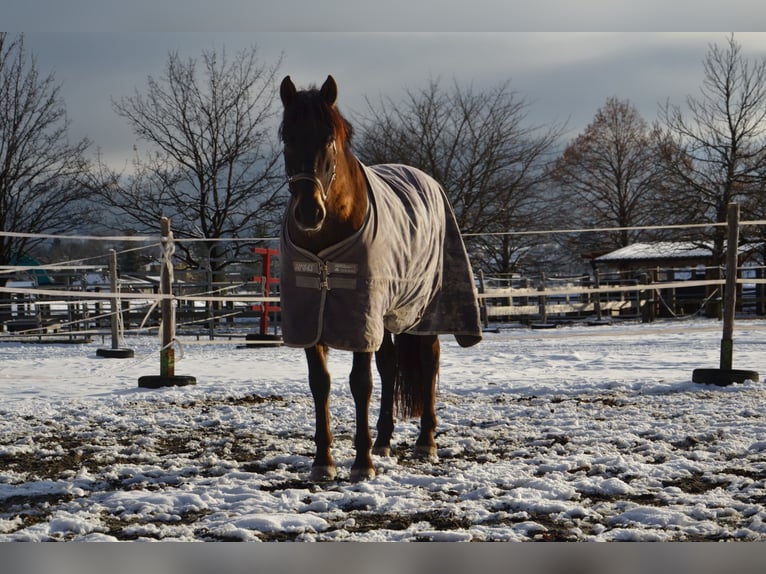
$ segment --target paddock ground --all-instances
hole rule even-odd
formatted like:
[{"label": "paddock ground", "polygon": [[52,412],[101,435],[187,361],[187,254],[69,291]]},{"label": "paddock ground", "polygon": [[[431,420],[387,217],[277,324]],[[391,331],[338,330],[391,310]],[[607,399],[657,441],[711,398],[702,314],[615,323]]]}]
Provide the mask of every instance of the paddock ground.
[{"label": "paddock ground", "polygon": [[[566,327],[543,332],[515,329],[489,333],[479,346],[465,350],[444,337],[438,401],[440,461],[427,463],[410,458],[418,421],[399,421],[392,458],[375,458],[379,476],[360,485],[348,482],[354,425],[352,400],[347,387],[348,356],[332,353],[334,450],[340,473],[337,482],[318,485],[307,482],[313,447],[313,410],[299,349],[241,349],[232,344],[183,342],[176,371],[197,377],[195,386],[150,390],[137,388],[137,377],[157,372],[156,338],[132,338],[136,359],[96,359],[97,345],[0,345],[0,540],[391,541],[766,541],[766,428],[763,383],[747,382],[726,387],[692,384],[692,369],[717,366],[720,322],[697,321]],[[763,329],[759,320],[738,322],[735,331],[735,366],[763,371]]]}]

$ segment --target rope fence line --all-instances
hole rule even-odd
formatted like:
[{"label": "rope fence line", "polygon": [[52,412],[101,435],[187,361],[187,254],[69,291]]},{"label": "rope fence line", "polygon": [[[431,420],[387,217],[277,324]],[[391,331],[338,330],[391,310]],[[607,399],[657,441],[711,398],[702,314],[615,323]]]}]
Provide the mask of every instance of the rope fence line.
[{"label": "rope fence line", "polygon": [[[154,243],[159,244],[162,239],[162,235],[125,235],[121,236],[107,235],[78,235],[46,234],[0,231],[0,236],[9,237],[44,239],[54,239],[78,241],[91,241],[130,242]],[[230,237],[215,238],[195,237],[174,237],[173,241],[177,243],[216,242],[255,242],[278,241],[278,236],[271,237],[252,237],[248,238]]]},{"label": "rope fence line", "polygon": [[[135,293],[121,291],[118,296],[122,299],[149,300],[154,301],[170,300],[183,301],[195,301],[199,302],[210,301],[223,302],[227,301],[250,302],[277,302],[281,299],[275,296],[243,295],[220,297],[193,294],[183,295],[152,293]],[[76,290],[60,290],[29,288],[0,287],[0,293],[12,293],[28,295],[42,295],[55,297],[74,296],[90,300],[111,300],[115,295],[107,291],[96,292]],[[49,304],[56,301],[45,300],[36,303],[40,304]]]},{"label": "rope fence line", "polygon": [[[697,332],[721,332],[719,321],[709,325],[699,325],[691,326],[687,323],[679,322],[674,319],[671,327],[663,325],[654,327],[643,325],[639,331],[615,326],[607,330],[585,328],[576,330],[577,338],[600,337],[639,337],[648,334],[654,335],[661,334],[676,335]],[[512,327],[506,329],[499,327],[498,332],[512,334],[513,338],[565,338],[573,336],[571,332],[558,330],[535,330]],[[241,339],[229,335],[212,340],[201,338],[194,334],[186,334],[176,338],[174,342],[185,347],[204,345],[242,345]],[[748,318],[743,318],[736,321],[738,331],[753,331],[757,332],[766,331],[766,324],[759,324]],[[150,359],[156,359],[157,348],[151,350],[136,358],[135,362],[129,360],[120,362],[129,371],[132,366]],[[130,336],[147,336],[157,338],[158,325],[144,328],[144,332],[126,331]],[[102,330],[88,330],[72,333],[102,336],[109,334]],[[766,341],[758,340],[760,344],[766,345]],[[693,317],[685,317],[681,319],[693,319]]]},{"label": "rope fence line", "polygon": [[[485,292],[476,294],[478,298],[529,297],[586,294],[606,294],[644,290],[671,289],[676,288],[725,285],[725,279],[710,279],[706,280],[683,280],[646,283],[637,283],[629,285],[606,285],[598,287],[578,286],[542,288],[487,287]],[[136,293],[120,291],[118,296],[122,299],[143,300],[157,302],[164,300],[202,302],[233,302],[278,303],[281,297],[275,296],[251,295],[212,296],[204,294],[186,294]],[[107,291],[96,292],[77,290],[57,290],[30,288],[0,287],[0,293],[19,294],[32,296],[39,295],[65,298],[69,296],[81,298],[76,303],[84,303],[94,300],[108,301],[115,295]],[[761,285],[766,284],[766,278],[745,278],[737,277],[736,284]],[[33,302],[39,305],[54,304],[61,301],[49,300]],[[235,288],[228,286],[209,292],[213,293]]]},{"label": "rope fence line", "polygon": [[[710,279],[708,280],[683,280],[646,283],[639,283],[628,285],[609,285],[597,287],[573,286],[564,288],[558,287],[541,289],[504,287],[500,288],[488,287],[484,293],[478,293],[477,298],[528,297],[585,294],[605,294],[625,292],[633,292],[643,290],[661,290],[690,287],[713,286],[725,285],[726,279]],[[766,285],[766,278],[744,278],[738,277],[736,283],[740,285]]]},{"label": "rope fence line", "polygon": [[[535,288],[488,288],[482,293],[477,293],[477,299],[530,298],[561,298],[573,295],[604,295],[624,293],[633,293],[650,290],[655,292],[660,296],[661,291],[677,288],[711,286],[719,287],[725,284],[725,279],[712,279],[650,283],[638,283],[630,285],[609,285],[597,287],[581,286],[553,287],[540,290]],[[162,300],[170,300],[177,304],[184,301],[201,302],[237,302],[278,303],[281,298],[274,296],[252,296],[244,295],[212,296],[204,294],[182,295],[154,293],[127,293],[119,291],[119,298],[146,302],[138,307],[131,307],[131,312],[146,310],[144,319],[137,329],[124,329],[125,333],[141,333],[149,330],[153,331],[160,327],[145,324],[150,314]],[[0,293],[54,296],[60,300],[33,301],[35,305],[54,305],[66,302],[70,304],[85,304],[94,300],[109,301],[115,296],[109,292],[86,292],[78,290],[55,290],[28,288],[16,288],[0,287]],[[91,315],[75,320],[49,324],[44,328],[51,329],[96,322],[116,315],[122,315],[122,311]],[[737,284],[766,284],[766,279],[737,278]],[[180,322],[177,326],[186,326],[210,322],[210,316],[196,320]],[[16,331],[17,335],[38,335],[41,327]],[[86,330],[71,332],[78,335],[95,334],[104,334],[101,330]],[[231,312],[221,315],[215,315],[216,320],[237,316],[242,312]],[[73,301],[66,301],[66,296],[79,297]],[[212,291],[219,292],[235,287],[227,287]]]},{"label": "rope fence line", "polygon": [[[463,233],[463,237],[490,236],[503,236],[545,234],[586,233],[603,233],[624,231],[687,229],[719,227],[726,227],[726,222],[681,224],[642,226],[579,228],[552,230],[535,230]],[[44,239],[113,241],[134,242],[149,242],[158,243],[162,240],[160,235],[78,235],[46,234],[0,231],[0,236],[11,237]],[[238,237],[218,238],[190,237],[174,237],[174,242],[179,243],[210,242],[262,242],[279,241],[279,236],[242,238]],[[766,220],[746,220],[738,222],[740,226],[753,226],[766,225]]]},{"label": "rope fence line", "polygon": [[[234,344],[241,345],[241,341],[232,339],[232,334],[224,335],[214,340],[199,339],[198,335],[187,333],[173,340],[180,348],[182,340],[184,345],[215,344]],[[703,326],[690,328],[685,326],[676,329],[664,327],[640,331],[643,333],[657,333],[678,334],[696,331],[720,331],[720,327],[716,325],[707,327]],[[162,329],[161,324],[155,325],[142,325],[137,328],[127,328],[122,331],[124,336],[150,335],[156,338]],[[109,333],[104,329],[84,329],[75,331],[67,331],[60,336],[98,336],[105,337]],[[597,336],[636,336],[636,333],[617,332],[611,329],[607,332],[589,331],[578,332],[578,337]],[[49,325],[48,328],[86,322],[92,322],[98,318],[107,318],[113,313],[106,313],[77,321]],[[35,338],[40,336],[40,327],[26,330],[18,331],[8,337],[14,336]],[[194,321],[177,322],[177,326],[189,326],[206,323],[209,319],[205,318]],[[766,325],[756,325],[743,320],[749,330],[766,330]],[[156,356],[156,349],[145,354],[139,363]],[[533,333],[521,334],[513,329],[514,336],[531,337],[541,337]],[[545,337],[566,337],[572,335],[566,333],[552,334],[546,333]],[[240,313],[229,313],[215,318],[235,317]],[[677,317],[673,314],[676,319],[693,319],[694,315],[686,317]],[[196,336],[197,340],[190,338]],[[157,306],[153,304],[151,308]],[[717,291],[710,296],[715,295]]]},{"label": "rope fence line", "polygon": [[91,240],[102,241],[148,242],[160,242],[160,236],[156,235],[138,236],[134,235],[128,236],[113,236],[91,235],[73,235],[55,234],[33,233],[18,232],[0,231],[0,236],[7,237],[42,239],[51,239],[70,240],[87,241]]},{"label": "rope fence line", "polygon": [[[96,260],[100,260],[109,257],[109,253],[57,263],[33,265],[6,265],[0,266],[0,274],[31,271],[77,271],[103,269],[105,265],[89,264],[85,264],[85,262]],[[157,248],[161,246],[160,242],[148,245],[117,251],[117,256],[135,251]]]},{"label": "rope fence line", "polygon": [[[236,294],[222,296],[218,294],[244,287],[245,282],[206,291],[182,294],[170,293],[127,292],[118,288],[116,292],[16,287],[0,287],[0,292],[31,297],[51,297],[55,299],[40,301],[21,301],[10,305],[58,305],[67,297],[77,298],[67,304],[85,306],[94,300],[109,301],[117,297],[133,302],[144,301],[141,309],[148,309],[139,329],[139,333],[151,327],[144,326],[153,310],[163,301],[171,301],[175,307],[181,302],[198,303],[279,303],[279,296]],[[564,287],[557,285],[569,280],[584,280],[588,275],[579,275],[569,279],[560,276],[545,278],[555,286],[541,288],[485,287],[477,295],[480,301],[490,299],[515,298],[568,298],[574,295],[606,295],[622,293],[634,293],[651,290],[656,293],[661,303],[667,305],[662,298],[661,291],[670,289],[709,286],[717,288],[714,293],[725,283],[725,279],[686,280],[601,286],[571,285]],[[51,238],[63,240],[86,240],[139,242],[148,244],[123,250],[118,253],[160,248],[161,254],[159,259],[172,281],[174,244],[184,242],[261,242],[276,241],[278,237],[230,238],[170,238],[154,235],[128,236],[63,235],[19,233],[1,231],[0,236]],[[603,233],[614,231],[707,228],[727,226],[723,223],[684,224],[632,227],[618,227],[583,229],[512,231],[489,233],[465,233],[464,237],[548,234]],[[102,265],[86,265],[89,261],[105,259],[105,254],[66,262],[43,265],[0,266],[0,274],[31,271],[104,269]],[[82,317],[76,320],[55,323],[59,328],[97,321],[118,315],[118,322],[122,317],[122,311]],[[179,323],[183,326],[238,316],[242,312],[233,312]],[[766,285],[766,278],[740,278],[736,280],[736,284]],[[740,225],[766,225],[766,220],[741,221]],[[41,331],[39,327],[28,331],[33,332]],[[89,331],[76,331],[71,334],[85,333]],[[27,331],[15,331],[20,335]]]},{"label": "rope fence line", "polygon": [[590,228],[578,228],[554,230],[536,230],[514,231],[463,233],[463,237],[500,236],[519,236],[541,234],[569,234],[596,233],[600,232],[605,233],[623,231],[656,230],[683,229],[704,228],[725,226],[728,224],[724,223],[688,224],[662,225],[650,226],[628,227]]}]

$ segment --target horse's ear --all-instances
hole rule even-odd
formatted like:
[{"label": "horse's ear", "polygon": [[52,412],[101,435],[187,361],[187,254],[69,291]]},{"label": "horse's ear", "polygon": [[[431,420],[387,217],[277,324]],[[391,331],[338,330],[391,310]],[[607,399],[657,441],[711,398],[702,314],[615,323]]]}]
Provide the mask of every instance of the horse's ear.
[{"label": "horse's ear", "polygon": [[284,107],[287,107],[292,101],[296,93],[296,88],[289,75],[283,79],[280,88],[280,97]]},{"label": "horse's ear", "polygon": [[337,99],[337,85],[332,75],[328,75],[328,76],[321,88],[320,92],[325,102],[330,106],[334,105]]}]

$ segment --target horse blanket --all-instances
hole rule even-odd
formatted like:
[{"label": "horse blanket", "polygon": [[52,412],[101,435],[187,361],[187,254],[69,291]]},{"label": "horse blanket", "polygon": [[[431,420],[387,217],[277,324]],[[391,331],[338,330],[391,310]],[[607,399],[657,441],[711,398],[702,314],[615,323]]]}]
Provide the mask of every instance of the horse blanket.
[{"label": "horse blanket", "polygon": [[412,167],[394,163],[363,167],[368,183],[368,210],[364,224],[355,234],[315,255],[293,244],[290,239],[285,219],[281,232],[280,279],[283,342],[287,345],[306,348],[321,342],[336,349],[371,353],[380,347],[385,330],[395,334],[454,334],[461,345],[470,346],[482,338],[473,274],[452,208],[441,186],[430,176]]}]

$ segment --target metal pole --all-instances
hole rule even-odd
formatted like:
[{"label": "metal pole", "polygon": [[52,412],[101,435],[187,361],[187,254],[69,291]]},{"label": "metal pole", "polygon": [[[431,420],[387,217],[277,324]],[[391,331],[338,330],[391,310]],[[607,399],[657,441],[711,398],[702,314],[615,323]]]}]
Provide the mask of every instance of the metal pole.
[{"label": "metal pole", "polygon": [[723,318],[723,328],[720,357],[720,369],[732,370],[733,360],[733,341],[734,319],[736,304],[739,222],[739,204],[732,203],[728,205],[727,218],[727,231],[726,272]]}]

